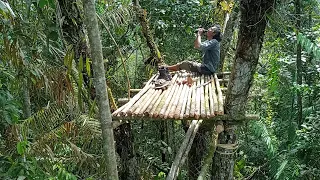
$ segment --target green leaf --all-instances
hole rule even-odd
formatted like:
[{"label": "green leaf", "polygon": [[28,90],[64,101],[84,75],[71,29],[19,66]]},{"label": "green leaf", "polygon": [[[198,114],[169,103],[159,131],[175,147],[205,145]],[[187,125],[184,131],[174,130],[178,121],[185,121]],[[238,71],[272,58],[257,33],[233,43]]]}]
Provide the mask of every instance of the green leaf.
[{"label": "green leaf", "polygon": [[58,40],[59,36],[57,32],[55,31],[51,31],[48,36],[49,38],[50,39],[54,41]]},{"label": "green leaf", "polygon": [[17,152],[21,155],[23,155],[25,153],[27,145],[27,142],[25,141],[21,141],[17,143]]},{"label": "green leaf", "polygon": [[86,57],[86,70],[89,77],[91,77],[91,73],[90,64],[90,58]]},{"label": "green leaf", "polygon": [[40,8],[44,8],[44,6],[48,4],[48,1],[46,0],[40,0],[38,5],[39,5]]},{"label": "green leaf", "polygon": [[277,170],[277,172],[275,176],[275,179],[279,179],[279,177],[280,177],[288,162],[288,160],[284,160],[286,161],[282,162],[280,166]]}]

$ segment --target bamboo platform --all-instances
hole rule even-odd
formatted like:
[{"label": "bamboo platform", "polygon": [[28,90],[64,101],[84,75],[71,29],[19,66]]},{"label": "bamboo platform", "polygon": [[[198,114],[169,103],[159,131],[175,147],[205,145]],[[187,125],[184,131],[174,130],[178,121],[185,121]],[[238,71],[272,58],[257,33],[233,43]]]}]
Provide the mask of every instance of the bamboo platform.
[{"label": "bamboo platform", "polygon": [[[156,80],[158,75],[154,75],[138,93],[125,104],[115,111],[112,114],[113,119],[151,119],[174,120],[201,119],[212,119],[212,118],[220,115],[224,115],[224,100],[223,89],[227,86],[221,87],[219,83],[228,83],[223,76],[223,79],[218,79],[217,74],[209,76],[180,71],[172,75],[172,79],[168,88],[164,90],[160,89],[155,89],[154,81]],[[189,74],[194,81],[191,87],[186,84],[179,83],[186,79]]]}]

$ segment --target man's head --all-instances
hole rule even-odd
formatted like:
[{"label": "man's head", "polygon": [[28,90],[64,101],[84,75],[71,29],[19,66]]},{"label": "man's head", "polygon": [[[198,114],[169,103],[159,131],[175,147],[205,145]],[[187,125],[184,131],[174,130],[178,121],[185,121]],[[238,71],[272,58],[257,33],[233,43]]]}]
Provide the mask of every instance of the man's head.
[{"label": "man's head", "polygon": [[213,26],[208,29],[207,35],[207,39],[215,39],[220,42],[221,40],[221,28],[219,24],[217,24]]}]

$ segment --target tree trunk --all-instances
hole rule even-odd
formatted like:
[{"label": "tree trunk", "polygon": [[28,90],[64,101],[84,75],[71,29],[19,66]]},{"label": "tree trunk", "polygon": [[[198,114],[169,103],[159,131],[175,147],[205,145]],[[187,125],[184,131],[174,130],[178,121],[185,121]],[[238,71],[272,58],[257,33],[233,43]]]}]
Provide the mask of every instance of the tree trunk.
[{"label": "tree trunk", "polygon": [[113,130],[112,125],[112,120],[109,103],[104,68],[102,52],[102,48],[96,13],[94,0],[83,0],[83,4],[85,20],[85,23],[87,27],[88,35],[89,40],[94,73],[94,83],[96,91],[97,102],[99,109],[99,118],[101,123],[103,148],[104,152],[104,156],[106,160],[107,174],[107,179],[114,180],[118,180],[117,161],[116,163],[115,147]]},{"label": "tree trunk", "polygon": [[199,129],[196,135],[193,143],[190,150],[188,157],[188,174],[189,180],[195,180],[198,178],[202,165],[202,160],[203,158],[206,153],[206,146],[207,148],[206,138],[209,137],[206,133],[208,130],[204,128],[200,125]]},{"label": "tree trunk", "polygon": [[[302,84],[302,69],[301,50],[301,43],[297,42],[297,46],[296,69],[296,81],[298,86],[300,87]],[[303,122],[302,117],[302,96],[300,88],[298,88],[297,93],[297,107],[298,111],[297,112],[297,121],[298,127],[299,129]],[[296,21],[297,34],[300,33],[301,19],[301,11],[300,7],[301,5],[300,0],[295,0]]]},{"label": "tree trunk", "polygon": [[116,146],[116,150],[120,157],[119,176],[120,180],[130,180],[139,179],[139,168],[134,149],[134,137],[131,128],[131,124],[129,123],[125,123],[118,127],[115,131],[115,138],[117,141]]},{"label": "tree trunk", "polygon": [[[258,63],[259,56],[263,41],[264,33],[266,26],[267,20],[266,18],[270,12],[275,2],[272,0],[263,0],[259,1],[251,0],[240,0],[240,10],[241,14],[240,19],[240,28],[238,37],[237,48],[232,71],[228,88],[226,95],[225,108],[225,112],[232,117],[245,117],[245,109],[247,101],[248,93],[253,81],[253,77]],[[217,151],[214,158],[213,177],[213,179],[233,179],[234,158],[233,154],[237,145],[237,138],[235,133],[236,125],[231,125],[225,124],[225,131],[219,134],[219,141],[217,147]]]},{"label": "tree trunk", "polygon": [[231,43],[233,36],[233,34],[238,17],[239,11],[238,3],[236,2],[234,3],[236,3],[232,11],[230,19],[227,22],[226,27],[224,32],[223,37],[221,44],[220,53],[220,60],[219,71],[222,72],[224,67],[225,61],[226,56],[230,48]]},{"label": "tree trunk", "polygon": [[30,97],[28,85],[27,81],[28,82],[27,78],[25,78],[23,82],[23,86],[22,84],[23,90],[22,88],[23,92],[23,114],[25,119],[29,118],[31,115],[31,108]]}]

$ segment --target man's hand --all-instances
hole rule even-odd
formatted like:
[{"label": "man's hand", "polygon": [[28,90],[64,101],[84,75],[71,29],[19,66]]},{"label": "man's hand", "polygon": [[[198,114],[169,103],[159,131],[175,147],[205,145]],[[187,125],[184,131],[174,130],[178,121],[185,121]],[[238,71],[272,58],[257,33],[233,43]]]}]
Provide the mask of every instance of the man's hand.
[{"label": "man's hand", "polygon": [[205,30],[204,28],[198,28],[198,32],[197,35],[200,36],[202,35]]}]

